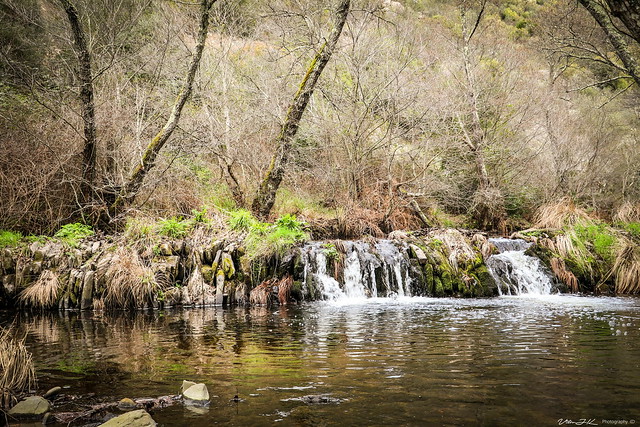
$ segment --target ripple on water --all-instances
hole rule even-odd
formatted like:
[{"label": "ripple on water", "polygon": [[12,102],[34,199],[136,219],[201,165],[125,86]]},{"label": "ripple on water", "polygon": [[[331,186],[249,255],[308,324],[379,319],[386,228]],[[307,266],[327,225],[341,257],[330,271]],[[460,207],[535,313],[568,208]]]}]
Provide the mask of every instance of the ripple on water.
[{"label": "ripple on water", "polygon": [[[206,414],[192,414],[180,407],[168,408],[153,414],[162,425],[206,426],[214,422],[233,425],[258,425],[267,420],[284,424],[375,425],[496,424],[525,419],[531,424],[549,425],[578,414],[591,418],[638,419],[640,404],[640,304],[638,299],[549,295],[545,296],[474,299],[395,298],[315,303],[272,310],[261,308],[189,310],[116,316],[72,313],[17,316],[17,326],[28,333],[27,345],[34,354],[42,390],[55,385],[70,385],[69,393],[93,393],[111,398],[174,394],[184,378],[207,383],[215,398]],[[341,399],[339,412],[331,405],[313,405],[303,399],[309,393]],[[11,322],[14,316],[4,313],[2,324]]]}]

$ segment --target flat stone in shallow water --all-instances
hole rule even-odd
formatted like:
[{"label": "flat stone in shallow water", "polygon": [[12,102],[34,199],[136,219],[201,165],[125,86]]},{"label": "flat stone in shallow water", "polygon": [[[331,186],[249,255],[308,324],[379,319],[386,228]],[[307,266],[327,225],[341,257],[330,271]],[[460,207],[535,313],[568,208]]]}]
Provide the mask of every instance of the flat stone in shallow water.
[{"label": "flat stone in shallow water", "polygon": [[199,383],[201,384],[196,384],[191,386],[183,392],[183,397],[188,401],[197,402],[195,403],[203,404],[209,401],[209,395],[208,390],[205,384]]},{"label": "flat stone in shallow water", "polygon": [[47,399],[54,397],[59,394],[62,390],[62,387],[57,386],[59,387],[54,387],[48,390],[43,396],[46,400]]},{"label": "flat stone in shallow water", "polygon": [[192,386],[196,385],[196,383],[191,381],[185,380],[183,380],[183,381],[180,392],[182,394],[188,389]]},{"label": "flat stone in shallow water", "polygon": [[49,402],[44,398],[37,396],[32,396],[20,402],[10,409],[8,413],[10,416],[20,418],[30,418],[41,417],[49,410],[50,406]]},{"label": "flat stone in shallow water", "polygon": [[128,398],[122,398],[118,403],[118,408],[121,410],[131,410],[136,408],[136,404],[132,399]]},{"label": "flat stone in shallow water", "polygon": [[100,426],[107,427],[155,427],[157,424],[149,414],[145,410],[140,409],[135,411],[128,412],[112,419]]}]

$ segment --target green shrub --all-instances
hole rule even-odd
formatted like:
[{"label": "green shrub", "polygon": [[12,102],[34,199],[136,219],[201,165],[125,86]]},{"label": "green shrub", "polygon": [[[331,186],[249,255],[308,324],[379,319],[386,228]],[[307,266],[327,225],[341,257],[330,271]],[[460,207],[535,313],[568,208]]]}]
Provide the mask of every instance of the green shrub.
[{"label": "green shrub", "polygon": [[274,224],[276,227],[293,231],[303,231],[305,224],[303,221],[298,221],[295,215],[285,214],[277,219]]},{"label": "green shrub", "polygon": [[193,221],[196,223],[208,223],[209,219],[207,215],[207,209],[208,208],[204,207],[200,210],[192,209]]},{"label": "green shrub", "polygon": [[322,245],[322,250],[326,258],[329,260],[337,259],[339,255],[339,254],[334,244],[330,243],[326,243]]},{"label": "green shrub", "polygon": [[70,223],[62,226],[59,231],[55,233],[54,237],[72,247],[78,247],[79,241],[94,234],[93,230],[90,226],[80,223]]},{"label": "green shrub", "polygon": [[17,232],[14,232],[6,230],[0,230],[0,247],[16,246],[20,241],[23,237],[21,233]]},{"label": "green shrub", "polygon": [[308,240],[309,236],[304,230],[305,223],[299,220],[293,215],[286,214],[278,218],[273,225],[261,222],[255,219],[251,213],[245,210],[231,212],[229,222],[232,229],[246,231],[248,232],[245,242],[248,258],[266,258],[274,256],[282,255],[293,246]]},{"label": "green shrub", "polygon": [[192,222],[185,220],[181,217],[172,217],[158,222],[158,227],[157,229],[159,234],[165,236],[172,238],[181,238],[187,235],[192,227]]},{"label": "green shrub", "polygon": [[228,220],[228,223],[231,229],[237,231],[249,231],[252,226],[257,220],[253,216],[250,211],[245,209],[241,209],[236,211],[232,211],[229,213],[230,217]]}]

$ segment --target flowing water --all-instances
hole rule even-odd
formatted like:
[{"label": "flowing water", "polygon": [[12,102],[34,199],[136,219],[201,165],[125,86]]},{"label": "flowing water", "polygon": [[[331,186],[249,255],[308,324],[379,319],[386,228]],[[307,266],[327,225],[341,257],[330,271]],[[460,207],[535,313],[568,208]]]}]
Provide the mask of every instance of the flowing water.
[{"label": "flowing water", "polygon": [[[309,243],[302,248],[304,268],[304,278],[305,294],[311,296],[311,299],[335,300],[371,297],[401,297],[414,295],[411,286],[412,281],[409,274],[410,263],[406,248],[404,244],[387,240],[380,240],[374,244],[358,241],[341,241],[344,247],[345,257],[343,262],[337,263],[327,257],[331,254],[326,246],[320,242]],[[331,266],[338,274],[331,275],[327,270],[327,265]],[[342,277],[342,283],[336,280],[335,276]]]},{"label": "flowing water", "polygon": [[[599,298],[562,295],[494,298],[490,299],[368,298],[356,292],[354,297],[280,308],[200,309],[114,315],[69,312],[41,314],[0,313],[0,324],[14,323],[27,332],[27,343],[36,363],[40,393],[52,386],[66,386],[65,393],[83,395],[95,392],[95,398],[80,398],[70,410],[77,410],[88,401],[157,396],[176,393],[183,379],[207,383],[212,399],[210,408],[195,411],[179,405],[155,411],[152,416],[163,426],[258,425],[330,425],[341,426],[410,425],[558,425],[558,419],[580,422],[583,418],[603,426],[603,420],[640,421],[640,300],[635,298]],[[309,395],[326,397],[323,404],[307,403]]]},{"label": "flowing water", "polygon": [[552,275],[543,265],[539,259],[525,254],[526,249],[532,244],[519,239],[494,238],[488,240],[497,247],[499,254],[490,256],[485,264],[494,278],[499,284],[498,288],[500,295],[520,295],[524,294],[535,295],[550,295],[554,287]]}]

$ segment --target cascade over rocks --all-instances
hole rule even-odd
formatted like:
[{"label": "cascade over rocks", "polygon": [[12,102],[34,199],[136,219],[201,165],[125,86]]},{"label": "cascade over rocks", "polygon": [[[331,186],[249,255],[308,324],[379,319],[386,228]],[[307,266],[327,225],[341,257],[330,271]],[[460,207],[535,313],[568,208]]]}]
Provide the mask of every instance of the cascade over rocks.
[{"label": "cascade over rocks", "polygon": [[[499,295],[499,288],[484,262],[492,255],[501,251],[484,234],[448,229],[433,229],[420,232],[393,232],[385,239],[310,241],[279,256],[251,258],[245,253],[242,236],[228,236],[224,239],[200,231],[195,237],[180,239],[166,239],[160,242],[128,244],[117,236],[84,239],[75,249],[55,241],[1,249],[0,254],[0,305],[21,304],[42,308],[77,309],[154,309],[173,306],[204,306],[246,304],[284,304],[296,301],[347,298],[426,296],[442,297],[446,296],[479,297]],[[43,294],[50,298],[38,305]],[[25,295],[25,289],[29,289],[29,299]]]}]

